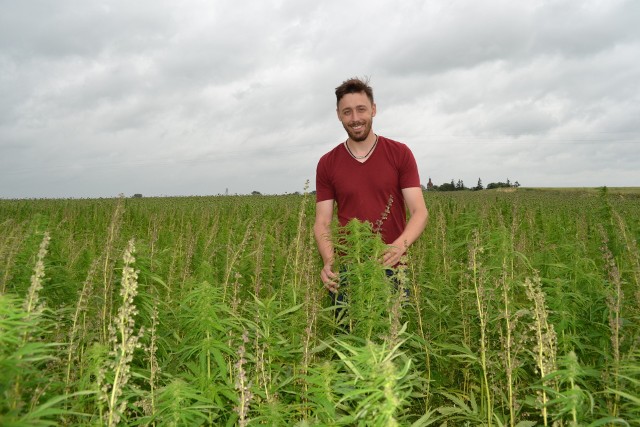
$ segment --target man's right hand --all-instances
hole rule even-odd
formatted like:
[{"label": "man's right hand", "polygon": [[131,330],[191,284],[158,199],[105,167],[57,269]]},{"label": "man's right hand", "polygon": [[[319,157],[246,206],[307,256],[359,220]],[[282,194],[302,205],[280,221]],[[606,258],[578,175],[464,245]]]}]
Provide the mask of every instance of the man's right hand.
[{"label": "man's right hand", "polygon": [[323,269],[321,271],[320,275],[325,287],[332,293],[336,293],[339,286],[337,282],[338,276],[335,272],[332,271],[332,265],[333,264],[329,263],[324,265]]}]

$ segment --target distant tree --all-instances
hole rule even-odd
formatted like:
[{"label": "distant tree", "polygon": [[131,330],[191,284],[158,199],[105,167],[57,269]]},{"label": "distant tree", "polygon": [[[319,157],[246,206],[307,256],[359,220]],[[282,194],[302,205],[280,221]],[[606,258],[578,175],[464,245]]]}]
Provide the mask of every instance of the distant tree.
[{"label": "distant tree", "polygon": [[513,185],[508,178],[506,183],[502,182],[492,183],[488,184],[486,188],[488,189],[505,188],[518,187],[521,185],[516,181]]},{"label": "distant tree", "polygon": [[482,190],[484,188],[482,182],[480,178],[478,178],[478,181],[476,187],[474,187],[471,189],[475,191]]},{"label": "distant tree", "polygon": [[456,189],[455,185],[453,180],[452,179],[451,183],[445,183],[437,187],[438,191],[455,191]]},{"label": "distant tree", "polygon": [[142,194],[138,193],[137,193],[132,196],[135,198],[142,198],[143,196]]},{"label": "distant tree", "polygon": [[252,191],[252,193],[250,194],[255,195],[260,195],[262,194],[258,191]]},{"label": "distant tree", "polygon": [[459,179],[455,186],[455,189],[458,190],[464,190],[467,188],[464,185],[463,181]]}]

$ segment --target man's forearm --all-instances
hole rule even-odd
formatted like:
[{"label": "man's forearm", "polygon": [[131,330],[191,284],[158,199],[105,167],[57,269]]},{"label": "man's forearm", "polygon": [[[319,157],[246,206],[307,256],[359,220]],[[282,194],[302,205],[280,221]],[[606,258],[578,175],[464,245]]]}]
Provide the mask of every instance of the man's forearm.
[{"label": "man's forearm", "polygon": [[424,230],[428,221],[428,212],[426,209],[417,212],[411,215],[402,234],[398,237],[392,245],[402,249],[406,249],[418,239]]},{"label": "man's forearm", "polygon": [[382,261],[383,265],[390,268],[400,262],[402,257],[410,245],[416,241],[426,226],[428,218],[428,213],[425,209],[417,209],[411,216],[403,232],[392,244],[388,246],[383,256]]},{"label": "man's forearm", "polygon": [[330,227],[321,225],[314,225],[314,234],[317,244],[319,252],[322,258],[325,265],[333,262],[334,256],[334,250],[333,245],[331,239],[331,231]]}]

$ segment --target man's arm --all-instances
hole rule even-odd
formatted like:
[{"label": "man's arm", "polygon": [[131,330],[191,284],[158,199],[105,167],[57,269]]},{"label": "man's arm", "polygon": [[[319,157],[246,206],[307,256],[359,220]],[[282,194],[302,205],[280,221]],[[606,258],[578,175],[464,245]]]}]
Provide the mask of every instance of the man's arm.
[{"label": "man's arm", "polygon": [[316,203],[316,214],[314,226],[314,234],[317,244],[318,250],[323,260],[324,265],[320,274],[322,281],[327,289],[332,292],[336,292],[338,284],[336,283],[337,275],[332,269],[334,261],[334,250],[331,238],[331,224],[333,217],[334,200],[330,199]]},{"label": "man's arm", "polygon": [[402,189],[403,196],[410,215],[409,219],[403,232],[388,248],[383,256],[383,265],[387,267],[393,266],[399,262],[409,246],[417,240],[426,226],[428,219],[428,211],[426,207],[422,190],[419,186]]}]

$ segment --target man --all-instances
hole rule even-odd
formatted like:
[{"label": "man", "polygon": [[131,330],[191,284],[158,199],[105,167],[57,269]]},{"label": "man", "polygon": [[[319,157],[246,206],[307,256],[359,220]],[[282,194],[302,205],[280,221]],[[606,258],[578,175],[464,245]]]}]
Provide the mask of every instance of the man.
[{"label": "man", "polygon": [[[423,196],[416,163],[412,153],[406,145],[375,134],[372,128],[372,121],[376,114],[373,92],[367,81],[355,78],[344,82],[336,89],[337,115],[348,135],[348,139],[323,156],[318,163],[316,179],[316,213],[314,233],[324,264],[320,274],[323,284],[334,295],[338,288],[338,275],[333,269],[334,249],[331,240],[331,226],[335,202],[337,206],[339,223],[342,227],[352,218],[377,224],[390,203],[390,210],[381,226],[381,234],[384,242],[389,245],[383,256],[382,263],[385,267],[396,266],[407,249],[420,235],[426,226],[428,215]],[[411,218],[406,222],[405,205]]]}]

